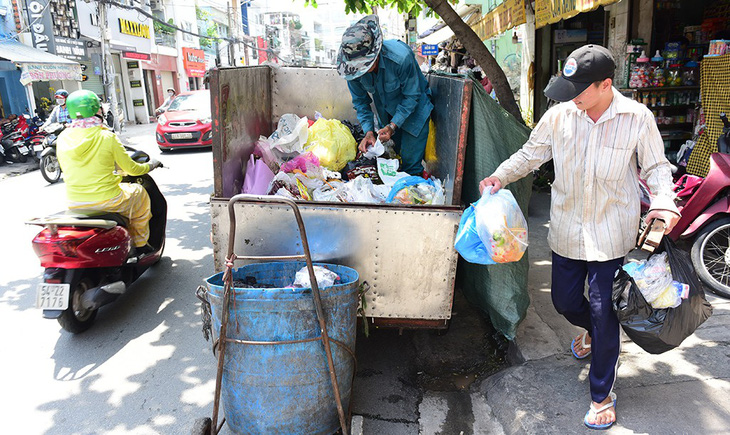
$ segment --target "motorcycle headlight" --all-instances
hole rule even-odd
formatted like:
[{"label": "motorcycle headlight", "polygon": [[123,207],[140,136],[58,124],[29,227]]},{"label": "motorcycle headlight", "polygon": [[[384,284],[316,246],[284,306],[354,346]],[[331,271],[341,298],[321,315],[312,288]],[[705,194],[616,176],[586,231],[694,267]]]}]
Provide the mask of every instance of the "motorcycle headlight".
[{"label": "motorcycle headlight", "polygon": [[159,124],[164,126],[167,122],[167,120],[164,114],[158,117],[158,122]]}]

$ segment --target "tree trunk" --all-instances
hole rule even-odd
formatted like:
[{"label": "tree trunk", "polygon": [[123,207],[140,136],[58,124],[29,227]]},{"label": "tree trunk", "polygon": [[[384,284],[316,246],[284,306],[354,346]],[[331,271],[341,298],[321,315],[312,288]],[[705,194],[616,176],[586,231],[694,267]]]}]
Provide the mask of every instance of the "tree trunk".
[{"label": "tree trunk", "polygon": [[516,102],[512,91],[504,72],[474,30],[465,23],[453,9],[446,0],[422,0],[436,12],[450,29],[454,32],[455,36],[469,53],[482,68],[486,76],[490,79],[500,104],[504,109],[515,117],[519,122],[524,123],[519,107]]}]

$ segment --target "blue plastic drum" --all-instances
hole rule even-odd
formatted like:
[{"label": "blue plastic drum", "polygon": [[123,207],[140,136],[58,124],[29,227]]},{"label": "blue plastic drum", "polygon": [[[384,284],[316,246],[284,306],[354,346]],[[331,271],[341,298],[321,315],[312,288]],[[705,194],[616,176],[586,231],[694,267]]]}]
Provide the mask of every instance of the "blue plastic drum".
[{"label": "blue plastic drum", "polygon": [[[222,403],[228,425],[236,434],[331,434],[339,430],[339,419],[322,340],[308,342],[292,344],[258,345],[227,343],[222,379]],[[307,265],[303,262],[252,263],[233,271],[234,281],[252,277],[259,283],[274,285],[273,289],[235,288],[235,296],[230,303],[230,315],[227,332],[228,338],[255,341],[288,341],[315,338],[321,335],[311,288],[300,289],[285,288],[294,282],[296,272]],[[320,290],[329,337],[343,343],[354,352],[356,335],[358,273],[350,267],[317,263],[340,275],[341,283]],[[333,342],[331,346],[343,406],[346,412],[350,401],[354,363],[351,354]],[[219,273],[207,279],[215,336],[220,332],[224,289],[223,274]]]}]

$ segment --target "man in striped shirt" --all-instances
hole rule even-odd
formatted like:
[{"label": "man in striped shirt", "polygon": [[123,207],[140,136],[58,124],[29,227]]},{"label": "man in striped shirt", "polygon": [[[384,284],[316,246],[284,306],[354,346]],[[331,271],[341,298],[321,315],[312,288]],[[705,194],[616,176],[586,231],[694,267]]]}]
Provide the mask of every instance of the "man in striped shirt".
[{"label": "man in striped shirt", "polygon": [[[611,291],[615,272],[623,265],[625,255],[635,246],[640,217],[640,196],[637,167],[654,194],[647,221],[657,218],[664,221],[667,235],[680,217],[674,202],[670,164],[664,156],[664,145],[652,114],[645,106],[623,96],[612,86],[615,64],[611,53],[602,46],[588,45],[575,50],[567,59],[561,76],[549,84],[545,91],[546,97],[562,102],[548,110],[532,132],[527,143],[480,183],[480,190],[489,189],[494,193],[502,187],[525,176],[550,159],[554,161],[555,177],[551,194],[551,215],[548,241],[552,251],[552,299],[557,311],[573,324],[587,330],[573,340],[571,352],[578,360],[593,354],[589,377],[592,402],[584,419],[585,426],[597,429],[608,428],[616,421],[614,385],[620,347],[620,332],[618,320],[612,308]],[[588,300],[583,294],[588,279]]]}]

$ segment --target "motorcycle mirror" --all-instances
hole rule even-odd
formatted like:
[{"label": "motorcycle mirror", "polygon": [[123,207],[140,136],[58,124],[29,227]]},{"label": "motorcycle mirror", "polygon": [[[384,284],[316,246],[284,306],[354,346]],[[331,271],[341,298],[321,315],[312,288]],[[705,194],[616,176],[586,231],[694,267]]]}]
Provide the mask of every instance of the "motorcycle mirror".
[{"label": "motorcycle mirror", "polygon": [[149,162],[150,158],[148,154],[143,151],[136,151],[132,154],[131,159],[134,161],[138,163],[145,163]]}]

